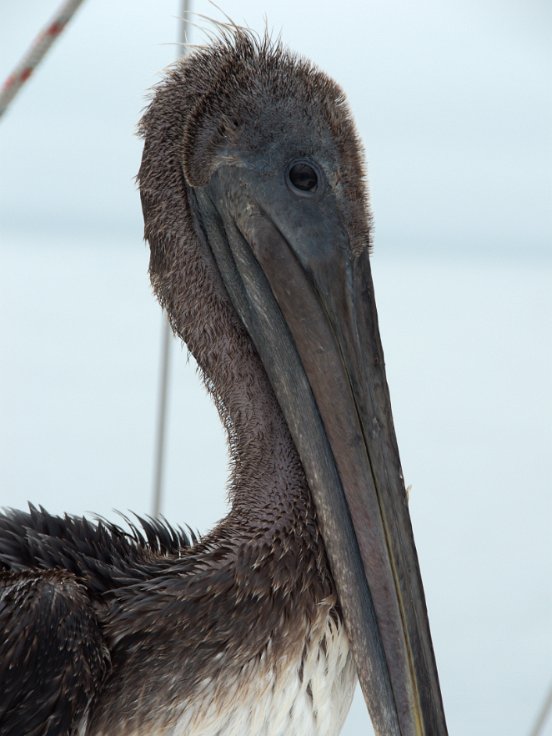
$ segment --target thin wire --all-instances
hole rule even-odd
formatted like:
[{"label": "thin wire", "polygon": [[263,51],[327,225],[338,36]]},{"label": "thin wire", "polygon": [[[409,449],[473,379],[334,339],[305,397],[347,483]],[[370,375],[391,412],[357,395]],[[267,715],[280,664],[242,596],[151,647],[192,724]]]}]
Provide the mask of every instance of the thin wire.
[{"label": "thin wire", "polygon": [[32,74],[54,42],[58,38],[81,4],[84,0],[66,0],[48,24],[35,39],[26,54],[5,81],[0,92],[0,117],[4,114],[8,107],[22,87]]},{"label": "thin wire", "polygon": [[155,458],[152,514],[153,518],[159,518],[161,514],[163,484],[164,484],[166,447],[167,421],[167,406],[168,402],[171,344],[171,328],[165,312],[163,312],[160,376],[157,425],[155,448]]},{"label": "thin wire", "polygon": [[[152,515],[155,519],[161,516],[166,459],[166,447],[170,369],[171,348],[172,340],[171,328],[166,315],[163,311],[161,357],[159,395],[155,449]],[[178,45],[184,49],[183,53],[186,53],[191,0],[181,0],[181,15],[179,21]]]},{"label": "thin wire", "polygon": [[534,724],[529,736],[540,736],[542,732],[548,717],[552,708],[552,683],[547,693],[545,699]]}]

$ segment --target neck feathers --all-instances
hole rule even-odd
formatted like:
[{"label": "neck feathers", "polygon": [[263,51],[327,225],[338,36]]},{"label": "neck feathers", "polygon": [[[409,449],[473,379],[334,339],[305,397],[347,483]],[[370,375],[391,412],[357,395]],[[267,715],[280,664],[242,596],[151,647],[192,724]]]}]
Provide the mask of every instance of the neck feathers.
[{"label": "neck feathers", "polygon": [[182,133],[193,102],[186,91],[189,71],[185,64],[177,66],[157,91],[153,102],[141,122],[140,130],[145,139],[144,152],[138,178],[145,222],[145,237],[150,243],[150,276],[155,293],[168,315],[173,329],[185,342],[197,361],[203,380],[216,405],[227,432],[231,463],[230,496],[232,507],[244,519],[260,521],[260,516],[268,516],[267,522],[274,522],[286,511],[292,512],[295,504],[312,506],[303,471],[292,440],[261,362],[243,325],[233,309],[207,244],[198,238],[191,209],[189,191],[182,168]]}]

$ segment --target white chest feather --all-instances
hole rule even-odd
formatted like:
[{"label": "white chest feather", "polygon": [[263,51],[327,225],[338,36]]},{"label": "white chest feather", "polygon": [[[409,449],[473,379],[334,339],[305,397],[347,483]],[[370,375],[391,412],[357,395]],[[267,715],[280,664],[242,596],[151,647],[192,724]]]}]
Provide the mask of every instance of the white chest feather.
[{"label": "white chest feather", "polygon": [[348,642],[342,627],[328,617],[325,628],[304,652],[304,657],[290,657],[278,666],[272,667],[265,661],[252,668],[243,681],[234,683],[206,682],[203,697],[187,707],[172,730],[164,732],[173,736],[336,736],[340,731],[350,706],[356,680],[356,675]]},{"label": "white chest feather", "polygon": [[301,651],[291,652],[275,661],[268,650],[266,657],[242,668],[239,677],[228,678],[224,673],[216,679],[206,678],[192,699],[174,708],[169,723],[142,730],[120,730],[127,736],[243,736],[338,736],[350,707],[356,680],[356,674],[346,635],[330,616],[325,616],[316,631],[312,631],[307,644]]}]

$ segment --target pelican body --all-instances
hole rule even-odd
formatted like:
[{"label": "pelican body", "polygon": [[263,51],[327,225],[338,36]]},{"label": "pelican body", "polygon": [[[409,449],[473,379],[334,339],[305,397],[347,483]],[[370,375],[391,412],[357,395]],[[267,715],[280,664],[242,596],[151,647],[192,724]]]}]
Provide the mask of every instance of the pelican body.
[{"label": "pelican body", "polygon": [[0,516],[0,736],[73,734],[81,736],[333,736],[340,732],[358,676],[378,736],[443,736],[446,727],[391,411],[370,270],[370,222],[360,144],[342,90],[320,70],[268,40],[237,27],[175,65],[157,89],[139,127],[145,148],[138,177],[153,288],[175,331],[191,350],[227,431],[231,458],[230,513],[201,540],[159,521],[139,520],[125,530],[109,522],[52,516],[39,507]]}]

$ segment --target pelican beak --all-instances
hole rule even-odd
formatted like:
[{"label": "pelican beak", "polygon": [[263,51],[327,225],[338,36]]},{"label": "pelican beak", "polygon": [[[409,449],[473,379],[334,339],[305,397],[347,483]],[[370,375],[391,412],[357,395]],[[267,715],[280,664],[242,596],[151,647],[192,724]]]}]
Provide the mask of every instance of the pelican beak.
[{"label": "pelican beak", "polygon": [[196,229],[205,236],[230,297],[260,355],[301,458],[317,512],[359,678],[376,733],[381,736],[441,736],[447,733],[423,590],[394,429],[367,249],[355,255],[351,251],[350,238],[332,192],[297,203],[292,194],[247,173],[221,166],[206,187],[192,191],[203,218]]}]

